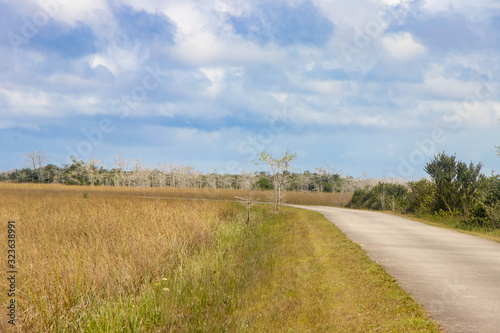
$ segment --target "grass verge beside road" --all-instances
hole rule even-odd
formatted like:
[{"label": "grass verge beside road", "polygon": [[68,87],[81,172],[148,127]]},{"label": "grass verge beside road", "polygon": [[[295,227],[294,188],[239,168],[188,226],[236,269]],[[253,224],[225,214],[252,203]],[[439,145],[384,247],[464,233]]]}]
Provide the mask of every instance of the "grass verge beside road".
[{"label": "grass verge beside road", "polygon": [[270,253],[274,259],[272,269],[266,268],[259,269],[264,275],[249,282],[251,286],[243,295],[243,307],[236,311],[236,316],[240,318],[251,331],[342,332],[439,332],[438,325],[429,318],[421,306],[403,291],[392,278],[380,266],[369,259],[358,245],[347,239],[343,233],[320,214],[285,206],[279,214],[270,215],[270,219],[260,227],[265,232],[258,239],[264,247],[258,254]]}]

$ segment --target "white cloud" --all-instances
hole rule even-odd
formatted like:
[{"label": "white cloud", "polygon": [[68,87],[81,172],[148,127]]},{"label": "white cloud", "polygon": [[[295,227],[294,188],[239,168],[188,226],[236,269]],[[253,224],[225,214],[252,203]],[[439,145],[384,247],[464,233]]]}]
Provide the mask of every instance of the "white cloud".
[{"label": "white cloud", "polygon": [[237,37],[224,34],[218,34],[208,31],[199,31],[201,32],[191,34],[183,39],[178,40],[176,45],[172,47],[171,54],[181,61],[190,64],[198,66],[212,66],[225,62],[229,64],[270,63],[280,64],[286,59],[286,50],[281,49],[274,45],[266,45],[266,47],[262,48],[255,44],[241,39]]},{"label": "white cloud", "polygon": [[35,91],[11,90],[0,88],[0,96],[3,95],[4,99],[7,103],[10,111],[4,110],[5,114],[1,115],[6,119],[27,119],[31,117],[60,118],[68,117],[75,114],[79,114],[94,115],[103,113],[101,100],[95,96],[81,94],[77,96],[64,94],[53,93],[49,93],[42,91]]},{"label": "white cloud", "polygon": [[403,5],[405,5],[413,1],[414,0],[381,0],[382,3],[392,6]]},{"label": "white cloud", "polygon": [[331,80],[323,81],[316,80],[314,81],[308,81],[302,82],[302,86],[311,91],[315,93],[326,94],[338,94],[343,92],[345,84],[343,82]]},{"label": "white cloud", "polygon": [[[9,90],[1,88],[0,87],[0,94],[3,95],[9,106],[10,111],[3,115],[4,117],[13,118],[29,115],[30,116],[41,116],[50,117],[55,115],[53,110],[48,109],[50,102],[50,96],[44,92],[34,91]],[[8,110],[2,110],[5,112]]]},{"label": "white cloud", "polygon": [[415,41],[410,33],[405,32],[396,34],[388,35],[382,38],[382,43],[390,53],[394,59],[399,60],[407,60],[426,54],[426,47],[420,44]]},{"label": "white cloud", "polygon": [[140,129],[137,130],[143,133],[142,135],[156,139],[161,138],[160,141],[170,144],[174,142],[179,145],[186,146],[195,144],[198,145],[206,146],[219,140],[222,134],[221,130],[207,131],[192,127],[177,127],[153,125],[148,125]]},{"label": "white cloud", "polygon": [[499,120],[500,120],[500,103],[496,102],[495,103],[491,103],[492,107],[494,111],[494,117]]},{"label": "white cloud", "polygon": [[226,73],[224,69],[219,67],[213,68],[203,68],[199,69],[207,76],[211,83],[210,87],[208,87],[207,92],[209,96],[214,97],[223,91],[226,86]]},{"label": "white cloud", "polygon": [[251,11],[251,3],[243,0],[215,0],[214,7],[216,11],[226,14],[229,14],[233,16],[240,16],[244,13],[247,13]]},{"label": "white cloud", "polygon": [[[354,2],[348,2],[336,0],[314,0],[313,3],[320,8],[328,19],[340,29],[346,29],[350,30],[353,28],[357,28],[362,29],[367,23],[376,19],[379,11],[383,9],[383,5],[374,1],[366,0],[362,0]],[[359,9],[363,7],[363,11]]]},{"label": "white cloud", "polygon": [[453,9],[466,13],[473,11],[477,11],[477,9],[481,8],[485,9],[492,8],[498,8],[498,1],[494,0],[477,0],[473,1],[467,0],[442,0],[438,1],[434,0],[424,0],[423,4],[423,8],[434,15],[443,12],[448,12]]},{"label": "white cloud", "polygon": [[96,87],[96,82],[92,79],[86,78],[78,75],[74,73],[56,73],[45,79],[46,85],[49,85],[53,87],[70,87],[74,90],[78,89],[79,90],[94,90]]},{"label": "white cloud", "polygon": [[90,95],[84,96],[78,97],[64,96],[61,101],[61,105],[62,104],[69,106],[74,110],[76,110],[78,114],[93,115],[101,114],[103,113],[101,100],[94,96]]},{"label": "white cloud", "polygon": [[285,93],[269,93],[274,99],[283,104],[286,100],[288,98],[289,94]]},{"label": "white cloud", "polygon": [[461,129],[472,128],[494,129],[497,125],[495,121],[500,115],[500,103],[494,103],[486,101],[478,101],[476,100],[472,102],[460,101],[423,100],[418,102],[416,113],[429,117],[433,117],[437,120],[433,123],[446,126],[457,127]]},{"label": "white cloud", "polygon": [[109,16],[109,11],[108,2],[105,0],[87,0],[83,1],[65,0],[21,0],[21,1],[32,4],[39,8],[32,15],[39,15],[36,13],[46,13],[51,18],[69,25],[73,25],[79,22],[90,23],[95,23],[102,20],[103,16]]},{"label": "white cloud", "polygon": [[232,25],[226,21],[226,14],[239,15],[245,12],[250,12],[253,3],[242,1],[236,3],[227,1],[208,2],[194,1],[170,1],[158,5],[163,14],[169,17],[176,26],[174,41],[175,45],[170,48],[169,53],[182,62],[201,67],[213,67],[223,62],[238,65],[252,63],[264,63],[283,64],[287,58],[288,51],[274,44],[268,44],[263,47],[234,33]]},{"label": "white cloud", "polygon": [[209,13],[200,11],[196,5],[196,4],[191,1],[173,1],[169,2],[166,2],[162,9],[163,13],[175,22],[177,29],[177,33],[182,39],[182,37],[197,33],[209,28],[211,22],[210,21]]},{"label": "white cloud", "polygon": [[147,50],[141,49],[137,45],[132,49],[126,49],[111,45],[102,53],[92,55],[88,57],[89,64],[93,69],[100,65],[104,66],[116,76],[124,72],[134,72],[141,69],[140,65],[143,60],[147,59],[149,55]]},{"label": "white cloud", "polygon": [[40,128],[38,124],[28,123],[30,122],[25,122],[17,120],[13,121],[14,120],[0,120],[0,129],[7,129],[15,127],[20,128],[22,128],[35,131],[40,131]]},{"label": "white cloud", "polygon": [[352,107],[348,108],[338,106],[334,107],[330,106],[328,110],[318,111],[322,108],[313,108],[306,105],[303,105],[294,107],[289,110],[293,115],[294,122],[301,125],[305,124],[309,125],[330,126],[328,125],[341,126],[345,126],[358,125],[375,128],[383,128],[393,126],[398,126],[400,122],[396,115],[392,115],[384,114],[383,111],[359,107],[357,108]]},{"label": "white cloud", "polygon": [[474,96],[474,92],[477,86],[477,82],[463,81],[453,78],[445,77],[440,75],[440,76],[425,75],[424,80],[424,88],[429,94],[436,95],[440,97],[458,100],[465,100],[469,96]]}]

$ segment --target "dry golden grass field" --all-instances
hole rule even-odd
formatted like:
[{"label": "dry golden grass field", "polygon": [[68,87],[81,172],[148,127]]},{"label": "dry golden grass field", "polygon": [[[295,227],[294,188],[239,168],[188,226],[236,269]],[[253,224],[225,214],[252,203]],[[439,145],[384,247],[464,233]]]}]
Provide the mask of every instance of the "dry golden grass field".
[{"label": "dry golden grass field", "polygon": [[[232,200],[243,192],[227,190],[167,190],[39,185],[0,184],[1,251],[7,260],[7,221],[16,220],[16,326],[9,325],[6,308],[9,285],[5,275],[7,268],[2,267],[0,280],[1,330],[16,332],[254,332],[347,332],[434,332],[440,329],[413,300],[377,265],[369,260],[359,247],[345,238],[341,232],[317,213],[285,207],[278,213],[272,213],[271,205],[255,205],[252,209],[252,224],[247,226],[244,206],[226,201],[159,199],[164,197]],[[333,202],[334,196],[322,195],[323,200]]]},{"label": "dry golden grass field", "polygon": [[[224,189],[191,189],[163,188],[141,189],[134,189],[143,196],[162,198],[181,198],[219,200],[234,200],[238,197],[245,197],[248,192],[244,190]],[[311,205],[334,206],[343,206],[347,204],[352,197],[353,193],[305,192],[288,191],[283,196],[283,203]],[[256,202],[272,202],[273,191],[253,191],[252,196]],[[130,193],[126,190],[125,194]]]}]

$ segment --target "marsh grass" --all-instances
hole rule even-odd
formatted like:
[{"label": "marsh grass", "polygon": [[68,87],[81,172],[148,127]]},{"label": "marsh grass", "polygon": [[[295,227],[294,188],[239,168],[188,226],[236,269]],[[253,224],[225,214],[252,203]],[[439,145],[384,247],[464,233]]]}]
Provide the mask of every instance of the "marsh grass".
[{"label": "marsh grass", "polygon": [[[234,201],[237,197],[247,197],[247,191],[243,190],[227,189],[195,189],[155,188],[145,191],[140,189],[132,189],[137,193],[145,197],[189,199],[223,200]],[[353,193],[310,192],[286,191],[284,193],[282,203],[289,204],[315,205],[330,206],[342,206],[346,204],[351,200]],[[253,200],[257,202],[273,202],[273,191],[252,191]],[[127,191],[123,193],[131,193]]]},{"label": "marsh grass", "polygon": [[[301,332],[332,331],[381,331],[428,332],[439,330],[421,308],[377,265],[370,261],[359,247],[346,239],[342,233],[317,213],[285,207],[275,215],[270,205],[255,205],[252,209],[252,226],[247,228],[244,207],[231,202],[156,199],[165,196],[165,192],[141,189],[76,187],[0,184],[0,214],[4,239],[7,220],[16,220],[19,281],[17,285],[18,325],[14,331],[25,332],[179,332],[292,331]],[[2,304],[7,304],[6,279],[2,274],[0,283]],[[219,199],[232,196],[234,192],[213,194],[201,191],[197,196],[215,196]],[[168,193],[179,197],[192,192],[180,191]],[[9,328],[3,313],[1,330]],[[6,253],[6,242],[1,242],[2,253]]]},{"label": "marsh grass", "polygon": [[[18,239],[17,249],[20,278],[18,285],[18,313],[23,331],[30,332],[96,330],[103,318],[106,323],[134,331],[137,327],[146,327],[157,324],[157,319],[142,323],[138,311],[145,306],[137,302],[144,295],[156,295],[158,285],[176,292],[179,283],[184,285],[186,273],[182,273],[187,261],[192,266],[193,259],[217,245],[219,235],[226,226],[237,221],[235,203],[193,201],[143,200],[124,195],[121,191],[88,188],[56,187],[7,186],[1,188],[1,215],[3,221],[16,220]],[[132,311],[122,311],[124,307],[131,307]],[[5,302],[6,294],[0,295]],[[2,287],[6,287],[4,278]],[[5,241],[2,245],[5,251]]]}]

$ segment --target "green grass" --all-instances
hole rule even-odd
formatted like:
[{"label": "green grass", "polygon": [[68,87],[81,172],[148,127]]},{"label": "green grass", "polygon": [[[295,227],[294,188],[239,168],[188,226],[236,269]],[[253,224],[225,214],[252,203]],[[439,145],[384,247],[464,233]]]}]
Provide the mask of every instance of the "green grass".
[{"label": "green grass", "polygon": [[259,207],[260,212],[268,217],[268,221],[256,227],[256,237],[247,246],[248,267],[253,265],[259,273],[252,275],[247,287],[241,297],[241,305],[235,313],[240,327],[253,332],[368,332],[439,332],[439,326],[429,318],[421,306],[408,296],[380,266],[370,260],[359,246],[349,240],[331,223],[318,213],[286,207],[279,214],[269,215],[264,207]]}]

